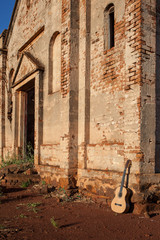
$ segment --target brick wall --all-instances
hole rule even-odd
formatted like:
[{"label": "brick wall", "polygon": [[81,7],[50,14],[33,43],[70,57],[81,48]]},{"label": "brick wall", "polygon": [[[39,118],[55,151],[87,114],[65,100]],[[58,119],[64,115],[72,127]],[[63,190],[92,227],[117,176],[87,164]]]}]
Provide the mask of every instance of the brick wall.
[{"label": "brick wall", "polygon": [[[81,189],[87,188],[90,191],[108,196],[116,186],[120,184],[125,162],[128,158],[132,160],[132,164],[130,182],[130,186],[136,190],[139,182],[140,166],[140,162],[143,157],[140,145],[140,97],[141,75],[141,1],[122,1],[121,4],[114,0],[115,8],[115,46],[106,51],[104,47],[104,10],[107,6],[106,2],[97,3],[96,1],[91,1],[90,13],[88,11],[86,2],[82,0],[80,10],[80,49],[84,50],[80,53],[80,85],[87,89],[87,84],[81,78],[85,74],[87,62],[84,56],[88,53],[90,64],[90,87],[89,98],[85,104],[90,105],[89,116],[89,132],[88,142],[85,142],[85,137],[88,133],[84,129],[87,113],[85,113],[85,106],[82,107],[86,95],[84,90],[80,87],[79,108],[79,158],[78,183]],[[86,30],[89,23],[85,21],[84,15],[88,15],[90,14],[90,30]],[[87,48],[87,34],[90,34],[90,48]]]}]

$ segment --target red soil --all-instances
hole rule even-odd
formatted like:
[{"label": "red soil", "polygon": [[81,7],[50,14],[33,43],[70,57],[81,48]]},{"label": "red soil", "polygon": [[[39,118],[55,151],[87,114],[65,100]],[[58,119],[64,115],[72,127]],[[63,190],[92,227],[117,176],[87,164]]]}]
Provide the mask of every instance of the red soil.
[{"label": "red soil", "polygon": [[[87,240],[91,239],[96,240],[132,240],[145,239],[156,240],[160,239],[160,216],[158,215],[151,218],[145,218],[142,215],[138,216],[131,213],[118,215],[114,213],[107,207],[96,203],[74,202],[59,202],[57,197],[46,195],[32,196],[24,190],[22,191],[9,193],[5,193],[5,197],[1,197],[2,200],[0,206],[0,239],[11,240],[66,240]],[[31,206],[31,203],[39,203],[40,205],[35,207]],[[54,220],[52,225],[51,221],[52,217]]]}]

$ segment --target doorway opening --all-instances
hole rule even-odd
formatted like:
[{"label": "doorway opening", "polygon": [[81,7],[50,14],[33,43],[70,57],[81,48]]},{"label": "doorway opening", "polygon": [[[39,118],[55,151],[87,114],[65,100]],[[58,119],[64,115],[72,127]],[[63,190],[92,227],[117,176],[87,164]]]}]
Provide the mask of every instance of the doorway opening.
[{"label": "doorway opening", "polygon": [[27,155],[31,153],[32,154],[34,154],[34,135],[35,117],[35,88],[33,87],[27,91],[26,92],[26,99],[25,116],[25,151]]}]

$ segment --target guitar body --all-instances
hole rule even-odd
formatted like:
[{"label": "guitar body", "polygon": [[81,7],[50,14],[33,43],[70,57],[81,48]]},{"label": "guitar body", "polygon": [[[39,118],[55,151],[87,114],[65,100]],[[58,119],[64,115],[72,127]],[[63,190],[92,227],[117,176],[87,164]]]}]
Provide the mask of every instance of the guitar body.
[{"label": "guitar body", "polygon": [[128,189],[124,187],[122,189],[121,195],[119,196],[120,191],[121,187],[118,187],[115,192],[115,196],[111,203],[111,207],[112,211],[116,212],[117,213],[124,213],[129,211],[130,206],[129,201],[129,197],[130,193]]}]

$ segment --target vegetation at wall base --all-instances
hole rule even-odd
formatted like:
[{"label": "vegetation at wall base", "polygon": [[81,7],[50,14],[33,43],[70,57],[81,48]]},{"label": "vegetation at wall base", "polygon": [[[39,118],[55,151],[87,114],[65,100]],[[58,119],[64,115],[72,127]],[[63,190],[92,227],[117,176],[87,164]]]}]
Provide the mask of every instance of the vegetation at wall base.
[{"label": "vegetation at wall base", "polygon": [[10,165],[14,164],[19,165],[28,163],[29,165],[30,163],[30,167],[33,167],[34,163],[34,158],[33,149],[31,145],[29,143],[26,148],[26,153],[22,154],[18,154],[18,155],[14,153],[13,154],[9,154],[8,152],[7,156],[4,157],[6,158],[2,158],[0,166],[0,168],[3,168]]}]

